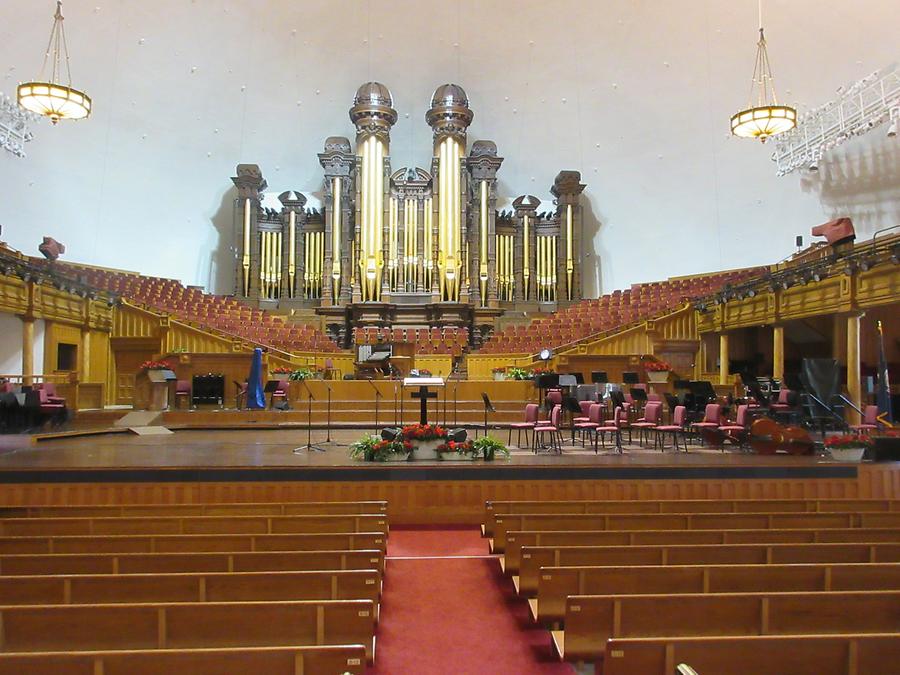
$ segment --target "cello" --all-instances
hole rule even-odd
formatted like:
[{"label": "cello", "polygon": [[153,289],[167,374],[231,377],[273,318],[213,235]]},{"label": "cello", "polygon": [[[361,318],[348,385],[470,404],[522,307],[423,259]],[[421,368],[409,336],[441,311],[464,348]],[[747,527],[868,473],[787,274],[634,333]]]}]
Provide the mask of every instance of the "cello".
[{"label": "cello", "polygon": [[772,455],[781,450],[793,455],[806,455],[813,454],[814,448],[814,443],[807,430],[795,425],[783,425],[768,417],[762,417],[753,422],[750,429],[750,445],[755,452],[761,455]]}]

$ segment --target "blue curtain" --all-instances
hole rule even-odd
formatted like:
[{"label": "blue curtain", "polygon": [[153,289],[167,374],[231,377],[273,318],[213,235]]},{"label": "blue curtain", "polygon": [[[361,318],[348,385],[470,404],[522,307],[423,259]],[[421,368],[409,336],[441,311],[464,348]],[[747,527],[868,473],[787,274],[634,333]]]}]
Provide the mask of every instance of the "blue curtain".
[{"label": "blue curtain", "polygon": [[255,348],[252,359],[248,383],[246,403],[246,407],[253,409],[263,409],[266,407],[265,394],[263,390],[262,379],[262,348]]}]

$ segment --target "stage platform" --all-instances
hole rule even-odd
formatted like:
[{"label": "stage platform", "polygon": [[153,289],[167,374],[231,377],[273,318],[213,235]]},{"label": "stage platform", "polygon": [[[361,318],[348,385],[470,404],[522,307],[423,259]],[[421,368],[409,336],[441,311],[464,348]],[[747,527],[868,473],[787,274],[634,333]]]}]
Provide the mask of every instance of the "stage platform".
[{"label": "stage platform", "polygon": [[[388,499],[392,523],[479,523],[486,499],[875,498],[900,496],[900,464],[845,464],[821,457],[766,456],[693,447],[690,453],[660,452],[631,445],[621,454],[608,450],[599,454],[579,446],[565,446],[563,455],[535,454],[526,449],[512,448],[512,456],[489,463],[481,461],[420,462],[377,464],[357,462],[349,457],[347,446],[363,434],[361,430],[335,430],[328,445],[325,431],[313,430],[312,443],[323,443],[326,452],[294,451],[307,443],[305,429],[208,430],[192,429],[165,436],[145,437],[119,433],[76,438],[61,437],[34,445],[28,436],[0,436],[0,505],[55,504],[236,502],[377,499]],[[494,435],[506,440],[506,431],[496,430]]]}]

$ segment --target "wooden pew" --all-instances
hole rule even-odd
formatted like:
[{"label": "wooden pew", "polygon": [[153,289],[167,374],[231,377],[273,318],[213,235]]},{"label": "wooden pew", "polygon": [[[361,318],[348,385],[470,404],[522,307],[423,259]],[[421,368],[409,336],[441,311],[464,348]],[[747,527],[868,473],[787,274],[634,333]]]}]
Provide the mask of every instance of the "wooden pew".
[{"label": "wooden pew", "polygon": [[546,513],[618,514],[641,513],[670,513],[813,512],[881,512],[900,511],[900,500],[878,499],[851,499],[831,500],[809,499],[738,500],[732,499],[708,499],[704,500],[576,500],[554,501],[486,501],[482,529],[483,536],[493,537],[495,515],[503,514]]},{"label": "wooden pew", "polygon": [[602,567],[544,567],[540,572],[537,596],[528,600],[534,621],[547,625],[558,624],[566,618],[566,599],[574,595],[605,595],[783,592],[797,592],[887,590],[900,590],[900,563],[848,564],[829,564],[751,565],[697,565]]},{"label": "wooden pew", "polygon": [[518,576],[512,576],[518,594],[528,597],[536,596],[541,568],[552,567],[666,565],[737,565],[900,562],[900,544],[883,543],[835,544],[747,544],[664,546],[618,546],[596,547],[589,546],[523,547]]},{"label": "wooden pew", "polygon": [[786,530],[740,530],[624,531],[513,531],[508,533],[505,553],[499,559],[501,567],[507,574],[515,574],[520,571],[522,549],[527,546],[627,546],[650,545],[706,545],[768,543],[900,543],[900,531],[896,528],[878,529]]},{"label": "wooden pew", "polygon": [[374,659],[375,606],[371,600],[343,600],[339,601],[279,601],[224,603],[55,605],[47,606],[0,606],[0,619],[4,632],[2,652],[72,651],[77,652],[119,649],[169,649],[260,646],[306,646],[364,644],[368,661]]},{"label": "wooden pew", "polygon": [[221,675],[228,673],[287,675],[326,673],[348,673],[352,675],[364,675],[366,662],[365,646],[356,645],[301,647],[250,647],[234,648],[101,651],[82,653],[57,652],[0,654],[0,675],[148,675],[159,675],[163,673],[183,673],[187,675]]},{"label": "wooden pew", "polygon": [[607,640],[612,638],[667,637],[724,635],[783,635],[837,633],[881,633],[900,632],[900,591],[856,591],[850,592],[710,594],[570,596],[566,602],[565,631],[552,631],[552,640],[558,654],[567,661],[593,661],[603,657]]},{"label": "wooden pew", "polygon": [[384,552],[377,550],[353,551],[307,551],[176,553],[124,554],[61,554],[0,556],[0,576],[22,576],[122,574],[159,574],[183,572],[239,572],[366,569],[375,569],[383,574],[384,569]]},{"label": "wooden pew", "polygon": [[267,551],[289,550],[294,551],[309,550],[386,549],[386,535],[382,532],[270,534],[260,535],[232,534],[200,535],[117,535],[0,537],[0,554],[95,553],[208,552]]},{"label": "wooden pew", "polygon": [[238,503],[164,504],[41,506],[0,506],[0,518],[63,517],[190,516],[280,515],[387,514],[387,501],[351,501],[347,502]]},{"label": "wooden pew", "polygon": [[701,674],[727,673],[731,675],[787,674],[796,675],[885,675],[888,663],[900,664],[900,633],[866,634],[764,636],[687,637],[673,638],[619,638],[608,640],[606,647],[606,658],[596,664],[596,675],[673,675],[678,664],[686,663]]},{"label": "wooden pew", "polygon": [[83,535],[175,534],[249,534],[378,532],[388,533],[387,516],[363,514],[336,514],[332,515],[261,516],[172,516],[61,518],[12,518],[0,519],[0,536]]},{"label": "wooden pew", "polygon": [[507,531],[576,530],[713,530],[736,529],[836,529],[859,528],[900,528],[900,512],[890,513],[794,513],[658,514],[504,514],[496,516],[492,549],[494,553],[504,552]]},{"label": "wooden pew", "polygon": [[225,602],[274,600],[329,600],[368,599],[378,604],[381,588],[381,575],[378,570],[282,571],[226,573],[183,573],[119,575],[29,576],[0,576],[0,605],[38,605],[134,603]]}]

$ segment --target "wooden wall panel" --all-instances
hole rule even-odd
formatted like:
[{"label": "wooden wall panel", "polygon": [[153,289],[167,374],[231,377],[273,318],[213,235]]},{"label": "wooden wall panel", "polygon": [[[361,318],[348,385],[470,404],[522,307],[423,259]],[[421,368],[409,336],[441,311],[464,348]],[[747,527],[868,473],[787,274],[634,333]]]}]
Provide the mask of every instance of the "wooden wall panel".
[{"label": "wooden wall panel", "polygon": [[387,500],[392,524],[480,523],[485,500],[553,500],[596,499],[600,500],[675,499],[900,498],[900,467],[893,464],[860,465],[858,479],[807,479],[797,480],[745,479],[713,480],[461,481],[267,482],[16,484],[0,485],[0,505],[129,504],[145,504],[360,500]]}]

